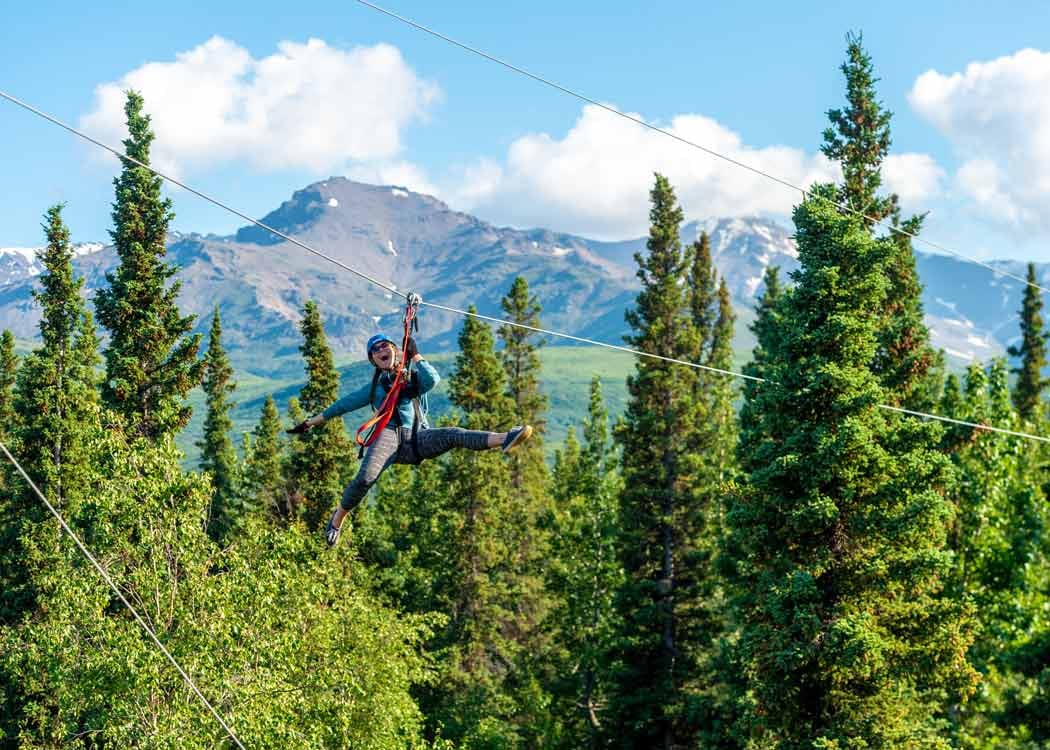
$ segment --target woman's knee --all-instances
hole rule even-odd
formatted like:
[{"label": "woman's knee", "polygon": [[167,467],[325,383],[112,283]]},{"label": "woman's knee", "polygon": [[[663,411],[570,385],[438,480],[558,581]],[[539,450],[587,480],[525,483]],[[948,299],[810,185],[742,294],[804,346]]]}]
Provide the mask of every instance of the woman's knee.
[{"label": "woman's knee", "polygon": [[344,488],[340,505],[344,511],[350,512],[361,502],[374,482],[365,482],[360,475]]}]

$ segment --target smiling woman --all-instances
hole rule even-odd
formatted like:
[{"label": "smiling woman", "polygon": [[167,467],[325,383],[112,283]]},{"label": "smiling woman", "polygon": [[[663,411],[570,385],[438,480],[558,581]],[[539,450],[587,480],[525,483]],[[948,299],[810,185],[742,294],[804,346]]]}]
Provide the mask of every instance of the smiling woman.
[{"label": "smiling woman", "polygon": [[480,451],[497,448],[508,454],[533,434],[533,428],[526,424],[500,433],[454,427],[429,428],[419,402],[440,380],[436,369],[422,357],[410,332],[421,297],[409,293],[404,320],[404,340],[400,350],[391,338],[381,333],[370,336],[365,348],[368,360],[375,367],[371,382],[342,397],[319,414],[310,417],[287,431],[292,434],[304,434],[330,420],[369,405],[376,414],[359,428],[357,442],[362,448],[363,459],[356,477],[345,489],[340,505],[333,513],[325,529],[325,539],[330,547],[337,543],[345,516],[358,506],[385,470],[393,464],[418,464],[458,448]]}]

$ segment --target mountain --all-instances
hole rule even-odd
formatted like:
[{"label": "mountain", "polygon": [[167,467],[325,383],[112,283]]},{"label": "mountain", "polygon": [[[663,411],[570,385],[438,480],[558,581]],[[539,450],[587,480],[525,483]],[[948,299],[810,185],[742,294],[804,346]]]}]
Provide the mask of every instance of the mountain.
[{"label": "mountain", "polygon": [[[501,316],[500,301],[516,275],[524,276],[543,306],[544,327],[619,344],[625,331],[623,312],[638,291],[633,254],[645,249],[645,238],[606,243],[544,229],[521,230],[496,226],[451,208],[435,198],[392,186],[373,186],[335,177],[300,189],[261,221],[402,292],[417,291],[427,300],[462,309],[474,304],[482,314]],[[395,331],[399,324],[401,299],[253,225],[228,236],[172,234],[168,258],[180,268],[183,309],[198,315],[199,329],[204,330],[217,303],[224,318],[224,340],[238,369],[266,377],[289,377],[302,371],[297,360],[299,310],[308,298],[319,302],[334,349],[356,354],[375,330]],[[926,287],[924,302],[935,343],[957,355],[983,358],[999,352],[1016,336],[1020,284],[996,278],[990,270],[949,257],[918,253],[919,272]],[[748,350],[752,344],[746,326],[766,265],[780,265],[785,274],[797,268],[797,253],[788,229],[766,219],[748,217],[695,220],[682,227],[683,242],[693,242],[703,230],[711,236],[714,263],[727,279],[740,316],[738,349]],[[31,295],[34,276],[40,272],[31,249],[0,250],[0,327],[11,328],[19,338],[35,337],[39,314]],[[429,351],[453,350],[461,321],[455,314],[426,307],[421,316],[423,346]],[[114,248],[87,242],[78,246],[75,267],[85,278],[88,296],[101,285],[116,262]],[[1020,263],[1002,262],[1002,269],[1023,273]],[[1043,266],[1040,278],[1050,278],[1050,268]]]}]

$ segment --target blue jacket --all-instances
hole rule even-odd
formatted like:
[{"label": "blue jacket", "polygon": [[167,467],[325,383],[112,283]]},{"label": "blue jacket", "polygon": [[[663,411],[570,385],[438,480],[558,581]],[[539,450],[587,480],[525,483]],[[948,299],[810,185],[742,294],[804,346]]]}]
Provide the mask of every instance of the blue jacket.
[{"label": "blue jacket", "polygon": [[[322,412],[324,419],[328,420],[368,405],[370,393],[372,389],[371,381],[339,399]],[[441,380],[435,368],[423,359],[414,364],[410,385],[416,386],[417,395],[421,395],[429,391]],[[397,415],[391,419],[391,425],[395,424],[398,415],[402,426],[414,427],[415,415],[411,397],[402,396],[398,398]],[[371,407],[379,409],[389,389],[389,376],[383,373],[375,389],[375,399]]]}]

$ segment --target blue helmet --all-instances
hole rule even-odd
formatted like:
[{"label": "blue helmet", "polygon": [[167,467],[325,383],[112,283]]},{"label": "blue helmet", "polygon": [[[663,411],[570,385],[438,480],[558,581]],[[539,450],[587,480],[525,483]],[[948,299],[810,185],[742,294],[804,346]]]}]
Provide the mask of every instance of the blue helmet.
[{"label": "blue helmet", "polygon": [[373,347],[377,344],[383,342],[387,342],[395,346],[397,346],[395,342],[385,334],[379,333],[369,338],[366,344],[366,355],[370,360]]}]

